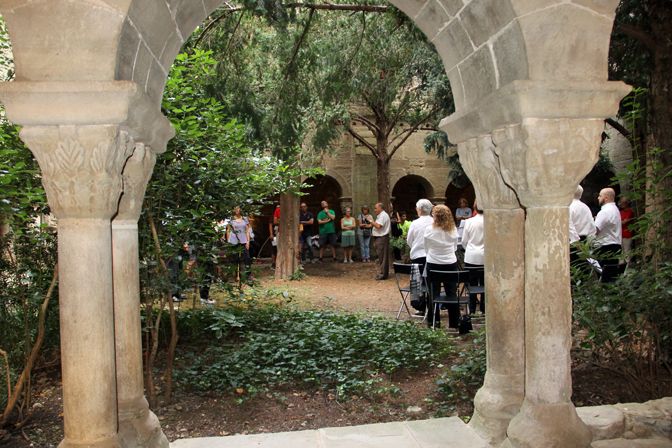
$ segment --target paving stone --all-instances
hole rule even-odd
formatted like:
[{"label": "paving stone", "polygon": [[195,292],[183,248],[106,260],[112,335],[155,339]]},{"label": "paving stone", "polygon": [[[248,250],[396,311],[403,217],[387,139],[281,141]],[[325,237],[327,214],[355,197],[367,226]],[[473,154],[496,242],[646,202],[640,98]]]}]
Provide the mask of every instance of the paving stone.
[{"label": "paving stone", "polygon": [[593,406],[589,407],[576,408],[577,413],[581,419],[590,429],[594,440],[614,439],[622,436],[625,430],[625,419],[623,414],[620,410],[610,406]]},{"label": "paving stone", "polygon": [[482,439],[468,426],[459,417],[451,417],[445,418],[417,421],[410,421],[406,424],[413,436],[419,443],[422,448],[439,448],[452,447],[457,448],[461,447],[470,448],[487,448],[486,442]]},{"label": "paving stone", "polygon": [[319,435],[317,430],[304,431],[247,435],[230,436],[226,437],[215,437],[184,439],[172,442],[170,448],[288,448],[286,447],[298,448],[319,447]]},{"label": "paving stone", "polygon": [[332,428],[320,429],[322,445],[326,448],[394,448],[398,447],[417,448],[423,447],[415,441],[403,422],[394,422],[385,424],[376,424],[350,427]]}]

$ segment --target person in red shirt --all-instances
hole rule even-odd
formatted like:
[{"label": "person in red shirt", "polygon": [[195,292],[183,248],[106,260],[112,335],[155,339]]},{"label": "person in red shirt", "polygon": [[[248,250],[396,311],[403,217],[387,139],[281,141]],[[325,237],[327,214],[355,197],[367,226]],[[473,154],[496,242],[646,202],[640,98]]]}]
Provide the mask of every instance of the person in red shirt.
[{"label": "person in red shirt", "polygon": [[622,229],[622,249],[624,257],[620,264],[627,266],[630,261],[630,254],[632,247],[632,242],[633,232],[630,230],[629,225],[633,220],[635,216],[629,202],[624,196],[619,201],[619,205]]}]

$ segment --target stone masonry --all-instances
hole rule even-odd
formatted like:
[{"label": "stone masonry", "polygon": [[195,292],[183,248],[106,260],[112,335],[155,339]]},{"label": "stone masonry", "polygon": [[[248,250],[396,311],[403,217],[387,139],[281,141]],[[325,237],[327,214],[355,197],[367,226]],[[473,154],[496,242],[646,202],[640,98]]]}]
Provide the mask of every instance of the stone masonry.
[{"label": "stone masonry", "polygon": [[[579,417],[571,401],[570,350],[571,299],[569,290],[567,208],[576,186],[596,161],[604,118],[614,115],[629,86],[607,80],[608,41],[618,0],[390,0],[409,16],[434,44],[443,61],[455,96],[456,112],[442,121],[442,127],[457,146],[485,211],[488,247],[486,280],[491,309],[502,313],[488,313],[488,376],[476,400],[476,409],[471,429],[494,447],[582,448],[590,446],[594,435]],[[220,0],[0,0],[0,9],[10,33],[16,65],[16,80],[0,86],[0,97],[11,120],[22,126],[21,136],[40,163],[50,206],[58,218],[63,399],[65,436],[60,448],[160,447],[168,444],[141,393],[137,308],[137,232],[134,225],[154,159],[162,153],[173,131],[159,108],[168,70],[187,37],[224,1]],[[631,434],[649,427],[633,424]]]}]

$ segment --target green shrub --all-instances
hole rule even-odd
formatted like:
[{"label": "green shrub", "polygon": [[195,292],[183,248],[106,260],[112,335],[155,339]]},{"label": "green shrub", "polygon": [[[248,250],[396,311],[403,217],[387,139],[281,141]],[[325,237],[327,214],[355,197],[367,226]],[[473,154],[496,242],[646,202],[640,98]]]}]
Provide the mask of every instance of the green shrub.
[{"label": "green shrub", "polygon": [[450,346],[444,334],[427,330],[409,322],[399,322],[386,319],[328,312],[294,310],[280,304],[257,304],[234,305],[215,310],[199,311],[179,318],[182,324],[189,320],[191,328],[195,327],[195,321],[200,319],[201,336],[209,338],[209,342],[201,341],[181,349],[176,377],[181,384],[194,390],[204,392],[234,392],[247,395],[287,385],[303,388],[318,387],[336,392],[340,396],[356,393],[362,394],[393,391],[394,387],[385,382],[386,376],[403,369],[414,369],[429,365],[448,353]]},{"label": "green shrub", "polygon": [[437,382],[439,399],[442,403],[439,407],[441,413],[452,413],[459,404],[466,404],[470,408],[474,396],[483,383],[486,371],[486,348],[485,327],[472,333],[474,334],[459,351],[457,358],[447,371],[441,374]]},{"label": "green shrub", "polygon": [[595,281],[584,281],[574,292],[574,315],[577,336],[581,347],[588,352],[594,362],[627,379],[630,385],[633,398],[644,399],[651,397],[667,396],[672,394],[672,297],[672,263],[665,263],[655,268],[642,265],[631,268],[614,283],[606,284]]}]

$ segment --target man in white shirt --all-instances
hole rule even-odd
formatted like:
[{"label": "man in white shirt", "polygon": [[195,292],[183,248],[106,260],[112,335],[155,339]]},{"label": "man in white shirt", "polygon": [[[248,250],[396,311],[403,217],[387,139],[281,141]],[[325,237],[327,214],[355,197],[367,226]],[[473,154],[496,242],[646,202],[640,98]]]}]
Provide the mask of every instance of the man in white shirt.
[{"label": "man in white shirt", "polygon": [[[464,227],[462,237],[462,245],[465,249],[465,254],[464,258],[465,268],[482,268],[469,273],[470,286],[484,286],[484,272],[482,269],[484,265],[484,227],[483,210],[477,209],[477,215],[464,221]],[[470,296],[469,310],[472,315],[476,312],[476,293]],[[485,297],[481,294],[479,308],[481,313],[485,313]]]},{"label": "man in white shirt", "polygon": [[601,282],[611,282],[615,281],[618,271],[618,264],[622,249],[621,247],[622,229],[621,225],[620,212],[615,202],[615,191],[611,188],[605,188],[600,191],[598,198],[601,209],[595,218],[596,236],[594,243],[596,247],[595,254],[602,268]]},{"label": "man in white shirt", "polygon": [[376,218],[372,225],[373,225],[372,234],[377,255],[378,273],[375,280],[384,280],[388,278],[389,274],[389,247],[390,229],[391,225],[389,216],[384,209],[383,204],[379,202],[375,204],[374,211]]},{"label": "man in white shirt", "polygon": [[580,200],[583,193],[583,188],[579,185],[578,185],[572,201],[569,206],[570,220],[573,224],[574,228],[578,234],[580,240],[583,241],[588,237],[594,236],[596,233],[596,229],[590,208]]},{"label": "man in white shirt", "polygon": [[412,263],[421,265],[421,273],[424,269],[426,261],[426,253],[424,245],[424,236],[425,228],[433,224],[433,220],[431,216],[433,205],[428,199],[420,199],[416,204],[416,210],[419,217],[411,223],[406,239],[407,243],[410,248],[410,258]]}]

